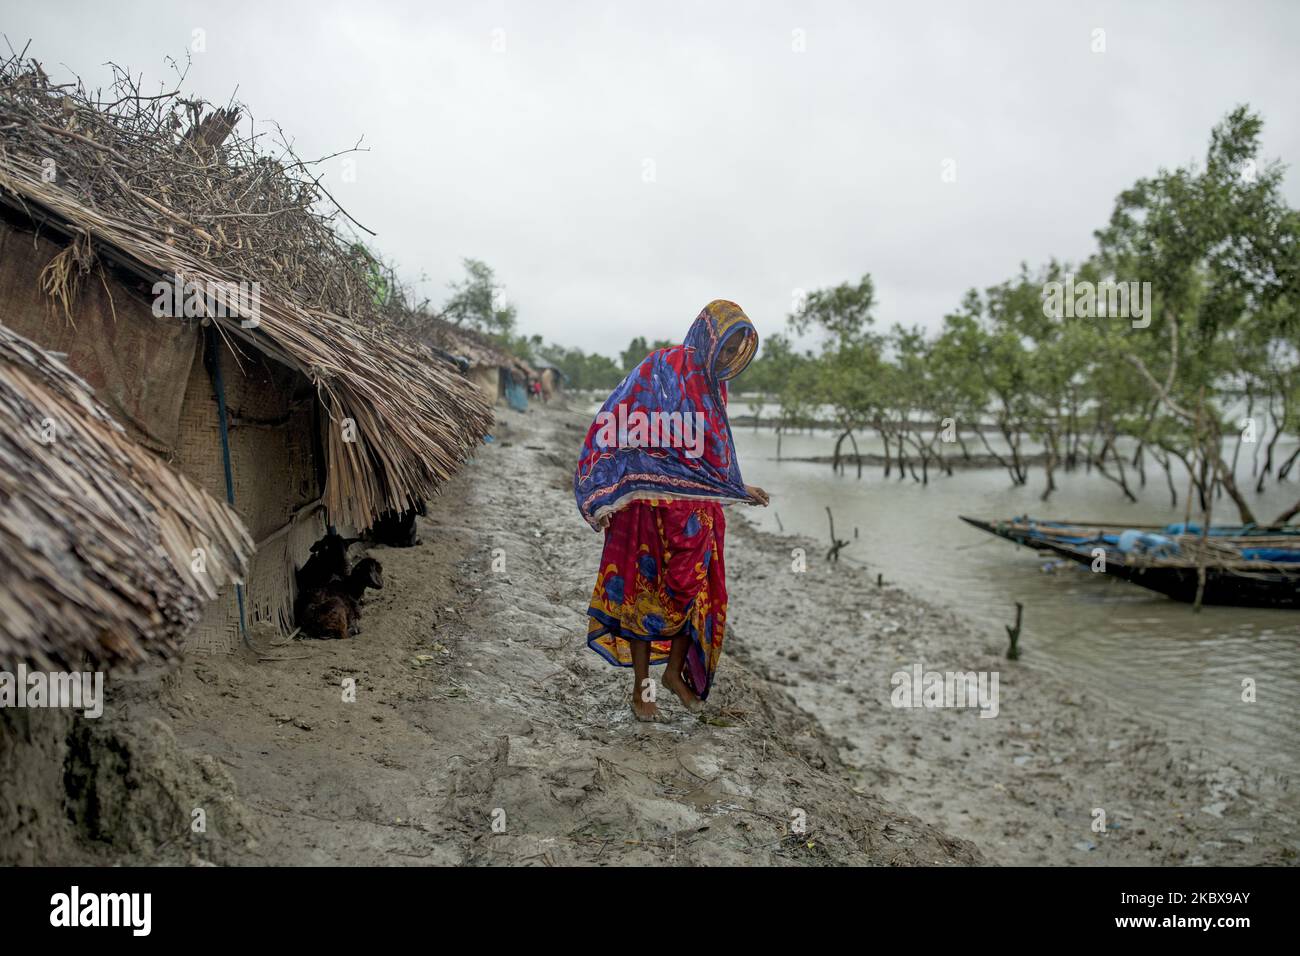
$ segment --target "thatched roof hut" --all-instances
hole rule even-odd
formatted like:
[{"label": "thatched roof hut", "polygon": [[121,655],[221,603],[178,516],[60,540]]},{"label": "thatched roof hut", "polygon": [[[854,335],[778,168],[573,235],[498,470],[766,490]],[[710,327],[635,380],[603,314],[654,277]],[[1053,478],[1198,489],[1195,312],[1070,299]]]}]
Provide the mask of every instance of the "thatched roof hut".
[{"label": "thatched roof hut", "polygon": [[20,661],[41,669],[73,670],[170,658],[178,651],[180,636],[197,621],[205,603],[217,596],[218,588],[243,576],[253,544],[235,513],[132,441],[93,396],[90,387],[55,356],[0,325],[0,669],[12,671]]},{"label": "thatched roof hut", "polygon": [[514,360],[512,355],[486,335],[472,328],[456,325],[440,317],[429,317],[423,324],[426,340],[431,344],[449,353],[466,358],[471,366],[507,366]]},{"label": "thatched roof hut", "polygon": [[421,324],[421,336],[430,346],[464,361],[467,377],[479,390],[485,400],[492,404],[505,401],[507,379],[518,360],[481,332],[463,326],[459,326],[438,317],[427,317]]},{"label": "thatched roof hut", "polygon": [[353,531],[369,526],[378,514],[431,496],[466,458],[492,424],[491,410],[459,369],[393,326],[403,301],[372,289],[372,260],[336,231],[342,213],[286,145],[277,157],[237,134],[239,107],[215,110],[176,94],[142,97],[124,72],[106,96],[51,83],[38,64],[14,57],[0,65],[0,319],[53,351],[68,353],[68,365],[85,378],[135,439],[235,507],[258,544],[249,580],[250,611],[228,599],[198,629],[199,644],[229,648],[248,616],[290,628],[294,571],[327,525]]},{"label": "thatched roof hut", "polygon": [[478,387],[488,401],[500,404],[508,403],[520,410],[527,408],[526,388],[534,380],[541,380],[542,374],[523,359],[510,353],[481,332],[462,326],[455,325],[439,317],[425,317],[419,324],[422,330],[422,339],[435,348],[462,360],[467,367],[467,375]]}]

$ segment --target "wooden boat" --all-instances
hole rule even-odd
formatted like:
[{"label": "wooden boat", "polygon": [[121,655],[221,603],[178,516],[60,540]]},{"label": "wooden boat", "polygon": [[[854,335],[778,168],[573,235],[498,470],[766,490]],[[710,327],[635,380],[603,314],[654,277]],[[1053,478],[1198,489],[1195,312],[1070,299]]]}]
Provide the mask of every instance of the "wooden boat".
[{"label": "wooden boat", "polygon": [[1300,527],[1213,526],[1204,533],[1197,526],[1113,525],[1079,521],[1042,521],[1025,517],[993,522],[962,516],[964,522],[996,536],[1080,563],[1183,602],[1195,602],[1199,591],[1202,604],[1251,607],[1300,608]]}]

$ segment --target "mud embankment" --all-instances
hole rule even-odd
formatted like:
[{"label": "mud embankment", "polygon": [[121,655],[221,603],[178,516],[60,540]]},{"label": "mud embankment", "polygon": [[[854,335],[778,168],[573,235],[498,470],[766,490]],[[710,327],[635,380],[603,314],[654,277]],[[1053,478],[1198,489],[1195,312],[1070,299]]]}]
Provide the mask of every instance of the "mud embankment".
[{"label": "mud embankment", "polygon": [[[783,687],[839,741],[858,787],[886,798],[978,847],[991,863],[1041,865],[1294,865],[1300,846],[1300,792],[1286,775],[1242,764],[1213,750],[1174,741],[1159,726],[1113,709],[1100,694],[1005,658],[1006,633],[980,633],[965,621],[889,584],[887,569],[825,564],[826,543],[768,534],[739,519],[729,525],[729,590],[752,667]],[[978,710],[893,706],[893,676],[920,665],[923,672],[999,674],[997,717],[981,717]],[[807,572],[793,573],[793,548],[807,551]],[[1023,654],[1034,654],[1031,635],[1021,639]],[[1160,694],[1159,674],[1152,674],[1151,693]],[[1277,700],[1241,706],[1292,706]]]},{"label": "mud embankment", "polygon": [[[111,680],[103,734],[171,743],[134,765],[137,775],[166,780],[151,790],[103,793],[93,834],[75,821],[89,778],[130,775],[116,744],[104,740],[83,753],[55,732],[37,762],[41,786],[0,786],[2,853],[9,861],[318,864],[947,864],[980,862],[979,852],[853,781],[835,740],[752,662],[751,635],[773,625],[758,606],[739,614],[708,713],[701,720],[662,695],[663,723],[639,724],[629,713],[629,672],[612,668],[585,647],[585,609],[599,553],[599,539],[580,522],[571,501],[570,471],[584,421],[553,406],[524,415],[504,411],[495,438],[429,508],[419,548],[371,550],[384,564],[385,588],[367,597],[360,637],[341,642],[279,641],[260,634],[258,651],[224,658],[195,657],[168,679]],[[11,822],[25,816],[31,847],[16,853]],[[19,742],[14,754],[33,756],[32,744]],[[203,811],[204,832],[192,827],[196,808]]]},{"label": "mud embankment", "polygon": [[[614,669],[585,647],[585,615],[601,541],[576,518],[569,473],[585,420],[553,406],[523,415],[504,411],[495,438],[429,508],[416,549],[371,549],[385,564],[385,588],[368,596],[359,637],[343,642],[285,641],[259,633],[257,651],[192,659],[171,675],[110,680],[107,712],[99,723],[60,714],[5,715],[0,744],[0,858],[5,862],[111,862],[253,864],[941,864],[1284,864],[1296,861],[1297,801],[1291,782],[1170,741],[1157,728],[1110,710],[1098,696],[1002,658],[1005,636],[986,634],[847,563],[827,564],[817,543],[760,533],[735,508],[729,513],[728,562],[732,627],[709,711],[701,720],[662,694],[663,723],[639,724],[630,717],[628,671]],[[894,707],[891,676],[917,664],[928,670],[1000,673],[998,717],[986,719],[973,710]]]}]

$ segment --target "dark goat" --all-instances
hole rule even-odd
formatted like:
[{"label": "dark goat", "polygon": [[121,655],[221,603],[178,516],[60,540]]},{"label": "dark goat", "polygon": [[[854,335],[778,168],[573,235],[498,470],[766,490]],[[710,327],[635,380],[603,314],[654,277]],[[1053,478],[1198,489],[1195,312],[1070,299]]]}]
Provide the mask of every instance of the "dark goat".
[{"label": "dark goat", "polygon": [[344,538],[331,531],[311,546],[311,558],[296,572],[297,598],[294,609],[296,620],[301,620],[311,594],[328,586],[333,579],[345,577],[349,573],[348,548],[359,538]]},{"label": "dark goat", "polygon": [[341,638],[357,633],[361,614],[360,600],[366,588],[383,589],[382,564],[373,558],[363,558],[343,579],[336,578],[323,588],[319,588],[301,595],[303,609],[299,621],[305,633],[324,638]]},{"label": "dark goat", "polygon": [[305,633],[318,638],[339,639],[348,637],[352,632],[352,622],[347,601],[341,596],[325,590],[317,590],[304,597],[303,609],[298,619],[299,624]]},{"label": "dark goat", "polygon": [[378,590],[383,588],[382,565],[377,559],[367,557],[358,562],[347,577],[333,586],[334,591],[347,605],[350,618],[351,632],[355,634],[358,628],[357,623],[361,615],[360,600],[366,588]]},{"label": "dark goat", "polygon": [[399,512],[389,510],[383,511],[367,533],[367,537],[373,542],[400,548],[417,546],[419,542],[416,519],[417,515],[422,516],[426,514],[425,502],[419,499],[412,508]]},{"label": "dark goat", "polygon": [[311,546],[311,556],[301,569],[297,570],[297,582],[300,590],[311,590],[325,585],[334,577],[344,577],[348,572],[349,566],[347,552],[350,545],[360,540],[359,538],[344,538],[331,531]]}]

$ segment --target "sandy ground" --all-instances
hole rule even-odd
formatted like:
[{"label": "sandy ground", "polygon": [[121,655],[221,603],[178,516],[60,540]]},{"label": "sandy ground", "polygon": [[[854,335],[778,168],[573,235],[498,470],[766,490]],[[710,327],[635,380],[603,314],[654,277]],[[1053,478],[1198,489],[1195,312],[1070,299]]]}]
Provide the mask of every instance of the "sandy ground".
[{"label": "sandy ground", "polygon": [[[732,509],[727,550],[732,627],[709,711],[702,720],[661,695],[662,724],[637,724],[628,711],[629,672],[612,668],[585,646],[585,612],[601,542],[578,518],[571,499],[571,469],[586,420],[552,406],[521,415],[503,410],[495,438],[429,508],[416,549],[370,549],[384,563],[385,589],[368,595],[360,636],[343,642],[289,641],[258,634],[258,652],[193,659],[160,682],[155,674],[111,683],[110,711],[96,726],[67,737],[20,724],[17,735],[41,760],[0,740],[0,841],[3,862],[152,862],[206,864],[953,864],[1291,863],[1296,849],[1296,795],[1279,782],[1171,746],[1152,728],[1109,711],[1100,700],[1000,658],[1003,644],[848,565],[827,565],[817,544],[760,533]],[[899,709],[890,705],[890,675],[919,661],[926,669],[1000,671],[1000,716],[984,720],[968,710]],[[806,548],[807,572],[793,572],[791,550]],[[1097,807],[1106,813],[1104,832],[1091,829]]]}]

